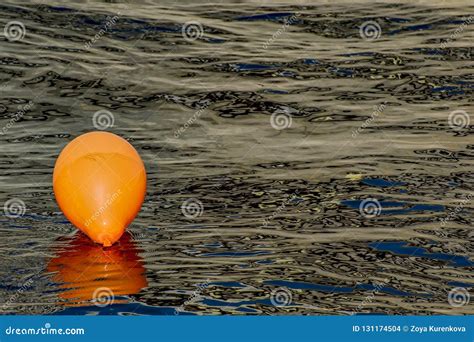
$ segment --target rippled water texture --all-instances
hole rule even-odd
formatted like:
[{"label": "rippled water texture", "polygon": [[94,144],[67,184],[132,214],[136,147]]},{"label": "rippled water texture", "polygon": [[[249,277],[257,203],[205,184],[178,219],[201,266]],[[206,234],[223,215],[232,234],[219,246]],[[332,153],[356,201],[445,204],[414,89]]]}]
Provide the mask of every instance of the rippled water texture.
[{"label": "rippled water texture", "polygon": [[[402,314],[473,314],[473,242],[473,91],[474,87],[472,3],[353,4],[336,3],[277,5],[254,3],[184,4],[81,2],[55,5],[1,3],[0,7],[1,26],[18,20],[25,27],[18,38],[1,35],[0,68],[1,179],[0,202],[7,207],[1,218],[1,313],[102,314]],[[104,249],[78,233],[59,211],[52,192],[52,170],[59,151],[75,137],[98,127],[120,135],[135,145],[147,167],[148,191],[143,210],[117,245]]]}]

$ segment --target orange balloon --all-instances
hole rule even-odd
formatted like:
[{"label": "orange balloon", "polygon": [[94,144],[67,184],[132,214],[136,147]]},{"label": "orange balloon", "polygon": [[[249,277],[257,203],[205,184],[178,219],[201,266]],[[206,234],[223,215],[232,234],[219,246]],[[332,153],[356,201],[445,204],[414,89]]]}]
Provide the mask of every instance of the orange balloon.
[{"label": "orange balloon", "polygon": [[110,248],[105,249],[94,243],[80,232],[69,245],[48,263],[47,270],[54,273],[53,280],[61,284],[60,287],[65,290],[58,295],[63,301],[64,306],[81,306],[90,305],[90,300],[109,300],[119,304],[121,300],[115,300],[114,297],[135,294],[148,285],[145,276],[145,269],[132,240],[129,234],[125,233],[119,241]]},{"label": "orange balloon", "polygon": [[146,192],[146,172],[143,162],[134,147],[121,137],[108,132],[90,132],[77,137],[62,150],[55,164],[53,176],[53,188],[57,203],[68,220],[87,235],[94,241],[107,247],[119,240],[126,228],[133,220],[141,208]]}]

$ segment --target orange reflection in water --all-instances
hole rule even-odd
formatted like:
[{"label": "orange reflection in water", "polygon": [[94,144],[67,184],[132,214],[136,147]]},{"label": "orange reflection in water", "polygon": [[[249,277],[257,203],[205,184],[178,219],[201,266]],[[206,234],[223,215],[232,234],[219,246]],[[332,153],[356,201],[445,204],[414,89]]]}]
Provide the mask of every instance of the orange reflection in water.
[{"label": "orange reflection in water", "polygon": [[117,243],[110,247],[105,248],[92,242],[89,238],[82,233],[78,233],[66,250],[62,251],[50,261],[47,268],[48,272],[54,272],[53,281],[60,283],[60,287],[65,290],[58,295],[61,299],[65,300],[64,305],[69,306],[78,306],[91,305],[91,300],[101,303],[110,304],[116,296],[127,295],[138,293],[141,289],[147,286],[145,275],[145,268],[129,233],[125,233]]}]

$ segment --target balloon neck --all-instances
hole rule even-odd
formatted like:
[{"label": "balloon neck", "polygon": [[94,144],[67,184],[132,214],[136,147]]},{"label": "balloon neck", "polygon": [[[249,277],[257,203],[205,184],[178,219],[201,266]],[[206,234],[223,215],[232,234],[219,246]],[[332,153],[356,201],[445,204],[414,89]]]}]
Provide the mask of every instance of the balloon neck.
[{"label": "balloon neck", "polygon": [[103,233],[98,236],[94,236],[94,235],[90,236],[94,241],[100,244],[104,247],[111,247],[115,242],[119,240],[125,229],[120,229],[122,230],[112,233]]}]

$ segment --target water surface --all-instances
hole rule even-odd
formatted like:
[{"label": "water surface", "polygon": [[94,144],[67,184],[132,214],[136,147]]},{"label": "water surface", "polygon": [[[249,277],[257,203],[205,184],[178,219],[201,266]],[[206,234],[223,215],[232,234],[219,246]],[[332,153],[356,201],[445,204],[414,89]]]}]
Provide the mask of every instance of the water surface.
[{"label": "water surface", "polygon": [[[216,4],[103,3],[91,1],[52,5],[9,2],[0,4],[1,25],[20,20],[27,32],[21,40],[0,39],[0,123],[4,131],[0,138],[0,203],[19,198],[24,204],[19,216],[5,215],[0,218],[2,268],[0,294],[3,313],[162,315],[209,314],[474,314],[466,297],[473,285],[473,168],[474,145],[472,124],[474,79],[472,57],[473,26],[467,23],[474,6],[461,3],[372,4],[336,3],[278,5],[250,3]],[[52,190],[52,170],[59,151],[75,137],[99,126],[126,138],[137,148],[147,167],[148,190],[143,209],[120,242],[107,250],[95,245],[73,228],[57,207]],[[377,39],[360,34],[360,26],[375,21]],[[453,292],[461,303],[453,306]],[[92,120],[100,109],[105,116]]]}]

